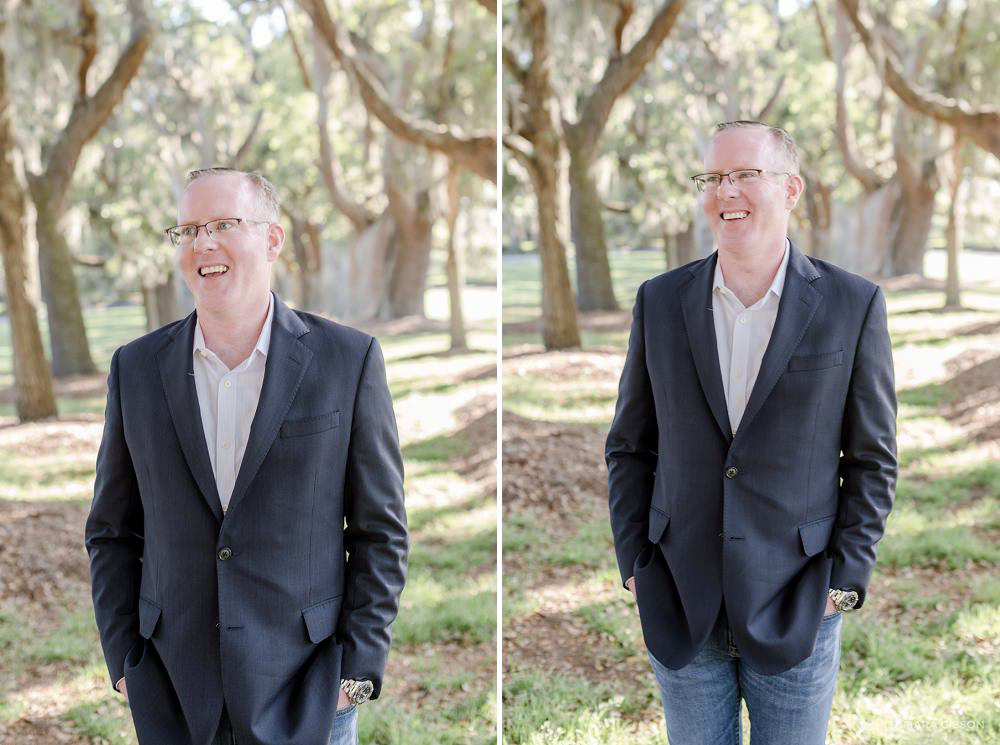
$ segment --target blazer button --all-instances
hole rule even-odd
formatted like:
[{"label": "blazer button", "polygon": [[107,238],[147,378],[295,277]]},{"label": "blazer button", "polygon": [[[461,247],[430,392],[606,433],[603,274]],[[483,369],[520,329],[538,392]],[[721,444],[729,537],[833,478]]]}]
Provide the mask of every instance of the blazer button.
[{"label": "blazer button", "polygon": [[218,551],[218,558],[223,561],[230,559],[232,555],[231,548],[225,547]]},{"label": "blazer button", "polygon": [[735,467],[729,467],[725,472],[725,476],[730,479],[735,478],[738,474],[738,469]]}]

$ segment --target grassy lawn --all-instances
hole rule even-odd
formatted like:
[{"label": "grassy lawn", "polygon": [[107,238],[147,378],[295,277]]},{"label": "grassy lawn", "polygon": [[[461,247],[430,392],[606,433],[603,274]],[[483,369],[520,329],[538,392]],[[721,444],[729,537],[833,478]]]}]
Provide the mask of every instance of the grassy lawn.
[{"label": "grassy lawn", "polygon": [[[407,506],[411,529],[409,576],[397,622],[382,697],[360,709],[360,741],[385,745],[483,745],[496,741],[496,618],[495,327],[495,294],[476,288],[470,292],[469,342],[474,351],[449,356],[447,335],[429,323],[424,330],[398,334],[392,325],[376,328],[385,353],[405,460]],[[101,434],[104,402],[104,372],[60,388],[58,421],[17,426],[10,404],[0,408],[0,741],[29,745],[51,743],[135,745],[129,711],[109,683],[91,607],[87,558],[82,544],[83,525],[92,495],[95,457]],[[142,308],[114,307],[85,313],[94,359],[105,371],[115,347],[144,332]],[[6,323],[0,320],[0,389],[10,385],[10,348]]]},{"label": "grassy lawn", "polygon": [[[864,609],[843,619],[843,652],[828,741],[852,745],[1000,742],[1000,466],[1000,265],[974,275],[959,311],[941,312],[942,292],[891,288],[887,291],[899,403],[898,437],[901,472],[896,499]],[[521,331],[524,322],[538,316],[537,265],[530,256],[504,260],[504,321],[521,325],[514,334],[504,334],[504,740],[512,745],[590,743],[654,745],[666,743],[660,706],[632,599],[620,586],[608,521],[603,440],[613,413],[628,331],[626,311],[613,331],[600,315],[583,317],[584,349],[544,353],[538,333]],[[619,301],[628,309],[640,280],[663,271],[659,254],[618,252],[611,257]],[[750,739],[744,707],[745,743]]]}]

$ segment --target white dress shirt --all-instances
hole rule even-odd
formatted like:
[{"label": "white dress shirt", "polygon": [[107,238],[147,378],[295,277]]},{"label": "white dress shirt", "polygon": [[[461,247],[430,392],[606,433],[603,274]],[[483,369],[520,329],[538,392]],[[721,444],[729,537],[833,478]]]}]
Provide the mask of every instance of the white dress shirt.
[{"label": "white dress shirt", "polygon": [[227,510],[245,452],[250,429],[258,404],[262,388],[273,320],[274,302],[270,295],[268,313],[254,349],[244,361],[231,371],[214,352],[207,348],[200,323],[196,324],[193,347],[193,365],[196,389],[206,442],[223,511]]},{"label": "white dress shirt", "polygon": [[712,294],[713,312],[720,369],[732,432],[736,434],[761,366],[762,359],[771,337],[787,270],[789,255],[788,241],[786,237],[784,255],[770,287],[762,298],[748,309],[726,285],[719,261],[717,259]]}]

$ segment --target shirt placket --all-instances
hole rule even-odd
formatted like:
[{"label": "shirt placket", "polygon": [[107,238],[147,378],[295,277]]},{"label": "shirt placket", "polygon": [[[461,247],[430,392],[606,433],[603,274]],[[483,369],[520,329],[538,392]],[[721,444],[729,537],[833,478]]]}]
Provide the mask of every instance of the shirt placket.
[{"label": "shirt placket", "polygon": [[218,480],[220,488],[223,511],[227,510],[235,480],[235,440],[236,392],[235,375],[231,372],[222,376],[219,383],[218,394],[217,443]]},{"label": "shirt placket", "polygon": [[733,433],[735,435],[746,406],[748,366],[749,361],[750,341],[750,311],[745,309],[737,313],[733,326],[729,387],[730,393],[729,407],[731,412]]}]

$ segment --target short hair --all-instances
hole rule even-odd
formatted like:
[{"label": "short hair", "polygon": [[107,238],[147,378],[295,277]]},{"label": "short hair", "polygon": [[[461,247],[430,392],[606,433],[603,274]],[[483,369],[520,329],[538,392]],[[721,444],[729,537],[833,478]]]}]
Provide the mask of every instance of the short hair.
[{"label": "short hair", "polygon": [[272,223],[280,222],[280,206],[274,186],[267,178],[257,171],[247,171],[226,167],[217,166],[203,169],[192,170],[187,175],[188,184],[200,178],[215,175],[227,175],[234,174],[242,176],[251,183],[255,191],[258,207],[261,211],[261,217]]},{"label": "short hair", "polygon": [[714,129],[713,137],[717,135],[724,130],[732,128],[757,128],[766,130],[771,136],[772,142],[780,156],[784,156],[788,161],[790,173],[799,175],[799,160],[796,146],[792,137],[785,129],[769,125],[759,121],[751,120],[737,120],[717,124]]}]

